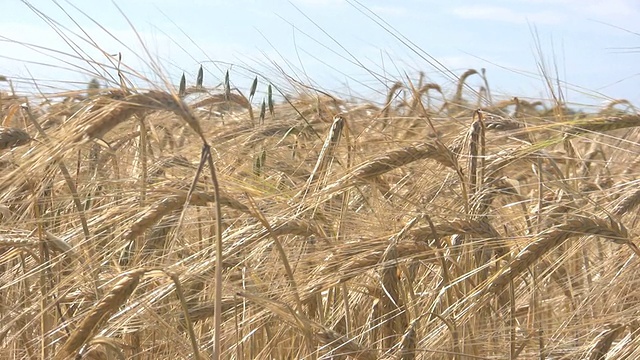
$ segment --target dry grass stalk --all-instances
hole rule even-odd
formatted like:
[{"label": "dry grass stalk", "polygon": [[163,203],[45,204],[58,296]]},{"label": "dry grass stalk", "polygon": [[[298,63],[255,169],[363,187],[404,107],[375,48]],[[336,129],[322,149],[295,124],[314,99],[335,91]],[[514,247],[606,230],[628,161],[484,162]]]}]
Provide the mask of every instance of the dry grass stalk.
[{"label": "dry grass stalk", "polygon": [[[188,307],[188,315],[191,321],[195,323],[203,321],[208,319],[214,316],[214,303],[202,303]],[[242,305],[241,300],[236,297],[226,296],[223,300],[223,313],[227,313],[237,307]],[[177,317],[181,326],[185,326],[185,316],[183,312],[180,312]]]},{"label": "dry grass stalk", "polygon": [[[377,239],[376,241],[372,241],[352,242],[345,244],[344,249],[328,255],[322,258],[322,262],[314,270],[314,279],[306,284],[306,287],[300,291],[303,303],[315,295],[331,288],[342,282],[350,281],[365,272],[375,268],[380,265],[380,260],[388,247],[381,245]],[[438,259],[433,249],[421,242],[402,241],[397,244],[397,248],[398,258],[436,263]],[[341,274],[340,279],[336,279],[334,274]],[[376,283],[375,287],[377,290],[378,286]]]},{"label": "dry grass stalk", "polygon": [[512,186],[502,179],[497,180],[493,179],[485,179],[486,182],[483,187],[479,189],[474,193],[469,201],[471,212],[475,215],[483,214],[487,212],[495,199],[499,195],[518,195],[516,190]]},{"label": "dry grass stalk", "polygon": [[181,167],[191,169],[195,169],[195,166],[187,159],[181,155],[171,155],[157,160],[149,169],[149,177],[151,178],[160,176],[164,174],[167,169],[174,167]]},{"label": "dry grass stalk", "polygon": [[464,86],[466,81],[469,76],[476,74],[478,74],[477,70],[473,69],[469,69],[463,73],[460,77],[457,85],[455,94],[452,100],[453,104],[461,104],[462,102],[462,95]]},{"label": "dry grass stalk", "polygon": [[334,356],[345,355],[355,359],[361,360],[378,359],[374,351],[364,349],[352,339],[347,338],[347,337],[329,329],[324,328],[322,329],[316,330],[315,336],[320,342],[322,344],[334,349]]},{"label": "dry grass stalk", "polygon": [[200,360],[200,354],[199,349],[193,327],[193,324],[189,315],[189,311],[188,306],[181,283],[179,279],[179,276],[173,273],[164,271],[171,278],[174,283],[175,289],[181,304],[183,311],[184,322],[183,324],[186,328],[190,339],[193,351],[193,355],[196,359]]}]

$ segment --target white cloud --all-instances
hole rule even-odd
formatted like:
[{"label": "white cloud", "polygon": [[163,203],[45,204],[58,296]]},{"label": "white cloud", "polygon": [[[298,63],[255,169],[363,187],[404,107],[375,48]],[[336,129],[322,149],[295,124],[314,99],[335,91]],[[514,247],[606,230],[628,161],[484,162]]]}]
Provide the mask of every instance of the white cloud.
[{"label": "white cloud", "polygon": [[345,3],[345,0],[292,0],[292,3],[297,4],[299,4],[311,6],[326,6],[337,5],[341,5]]},{"label": "white cloud", "polygon": [[403,7],[389,6],[374,6],[370,8],[373,12],[381,16],[404,16],[408,14],[408,10],[407,9]]},{"label": "white cloud", "polygon": [[470,56],[462,55],[449,55],[447,56],[441,56],[438,58],[439,62],[446,66],[449,69],[468,69],[478,65],[478,60]]},{"label": "white cloud", "polygon": [[581,8],[594,15],[608,17],[637,17],[640,13],[640,7],[636,1],[632,2],[624,0],[617,0],[599,1],[589,0],[583,2],[581,6],[576,3],[576,8]]},{"label": "white cloud", "polygon": [[516,0],[517,4],[544,5],[556,7],[562,6],[566,10],[573,12],[590,14],[601,17],[637,17],[640,13],[640,3],[636,0],[551,0]]},{"label": "white cloud", "polygon": [[469,19],[488,20],[501,22],[522,23],[544,23],[548,24],[559,23],[563,21],[565,17],[559,13],[551,11],[538,11],[520,12],[505,7],[489,6],[474,5],[470,6],[462,6],[453,8],[452,13],[460,18]]}]

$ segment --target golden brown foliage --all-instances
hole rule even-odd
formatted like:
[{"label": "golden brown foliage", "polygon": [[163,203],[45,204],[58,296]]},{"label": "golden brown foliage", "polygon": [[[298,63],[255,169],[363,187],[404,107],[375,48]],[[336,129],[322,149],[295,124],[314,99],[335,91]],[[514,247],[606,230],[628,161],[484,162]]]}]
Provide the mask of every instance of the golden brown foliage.
[{"label": "golden brown foliage", "polygon": [[[627,113],[604,111],[556,122],[535,105],[515,98],[473,114],[462,110],[464,80],[477,71],[464,72],[449,108],[439,112],[420,103],[427,90],[443,91],[437,84],[420,84],[410,106],[394,105],[397,91],[412,87],[395,82],[382,109],[323,95],[315,100],[307,95],[272,103],[273,113],[255,123],[249,97],[208,91],[206,99],[181,98],[169,91],[106,90],[48,106],[73,115],[53,124],[46,109],[6,106],[2,116],[34,120],[23,127],[0,129],[0,156],[0,352],[11,359],[124,357],[141,359],[211,357],[213,352],[215,300],[221,303],[221,358],[247,359],[296,358],[342,359],[549,358],[616,358],[637,355],[637,318],[640,312],[637,238],[638,172],[632,165],[640,163],[639,115]],[[215,192],[207,163],[199,164],[203,141],[211,145],[221,191]],[[223,257],[216,259],[215,240],[220,232]],[[214,278],[216,260],[222,273],[221,283]],[[517,107],[514,117],[501,110],[511,105]],[[215,289],[222,289],[223,297],[215,299]]]}]

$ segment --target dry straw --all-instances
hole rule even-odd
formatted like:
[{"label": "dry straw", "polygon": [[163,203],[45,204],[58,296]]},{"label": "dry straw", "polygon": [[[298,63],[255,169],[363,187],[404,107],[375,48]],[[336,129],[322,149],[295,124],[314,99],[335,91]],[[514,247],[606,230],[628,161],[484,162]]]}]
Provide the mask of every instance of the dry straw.
[{"label": "dry straw", "polygon": [[[94,73],[113,74],[121,89],[101,89],[107,79],[97,79],[84,91],[53,94],[40,87],[45,102],[15,93],[12,81],[1,95],[0,164],[0,317],[11,320],[0,323],[0,352],[14,359],[93,357],[195,358],[199,356],[244,359],[290,358],[339,359],[504,358],[508,349],[510,358],[608,358],[634,353],[638,341],[633,340],[638,293],[638,249],[633,242],[639,229],[637,183],[640,148],[637,139],[639,120],[632,104],[621,99],[593,112],[576,114],[552,85],[552,101],[492,95],[485,71],[481,69],[482,83],[473,90],[469,78],[478,72],[472,68],[450,83],[437,83],[423,73],[418,82],[389,80],[384,103],[340,98],[284,73],[267,77],[236,65],[214,81],[221,86],[209,87],[204,76],[208,63],[199,67],[194,86],[187,82],[188,76],[163,83],[168,91],[138,89],[134,84],[152,83],[124,63],[128,59],[107,57],[108,67],[91,60]],[[239,72],[250,73],[251,87],[247,97],[231,85]],[[125,254],[136,261],[118,262],[116,252],[123,247],[155,251]],[[62,34],[68,33],[54,19],[48,23]],[[124,264],[140,269],[122,273]],[[152,62],[160,79],[162,65]],[[286,78],[286,83],[257,81]],[[168,276],[154,276],[158,267]]]}]

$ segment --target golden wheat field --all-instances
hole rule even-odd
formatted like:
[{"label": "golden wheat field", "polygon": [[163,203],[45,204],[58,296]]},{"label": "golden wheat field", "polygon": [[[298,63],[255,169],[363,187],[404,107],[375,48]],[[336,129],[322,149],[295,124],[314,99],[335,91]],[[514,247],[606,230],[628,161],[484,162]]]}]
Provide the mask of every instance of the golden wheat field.
[{"label": "golden wheat field", "polygon": [[0,118],[0,359],[636,359],[640,358],[640,279],[639,218],[640,114],[623,98],[591,112],[576,112],[559,96],[539,100],[514,97],[490,100],[487,88],[471,89],[464,83],[471,75],[490,82],[480,68],[458,73],[458,84],[447,88],[422,76],[389,83],[384,103],[342,98],[325,89],[299,86],[297,92],[285,92],[259,75],[251,84],[235,84],[232,71],[223,79],[205,79],[200,67],[194,83],[158,83],[156,88],[133,86],[132,72],[112,69],[121,83],[107,88],[94,81],[83,91],[23,94],[12,92],[11,77],[1,77]]}]

